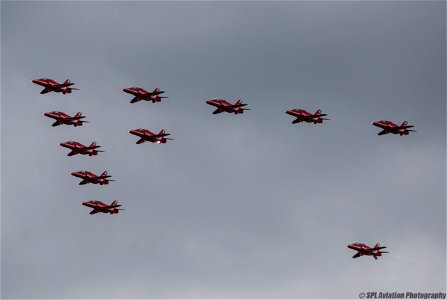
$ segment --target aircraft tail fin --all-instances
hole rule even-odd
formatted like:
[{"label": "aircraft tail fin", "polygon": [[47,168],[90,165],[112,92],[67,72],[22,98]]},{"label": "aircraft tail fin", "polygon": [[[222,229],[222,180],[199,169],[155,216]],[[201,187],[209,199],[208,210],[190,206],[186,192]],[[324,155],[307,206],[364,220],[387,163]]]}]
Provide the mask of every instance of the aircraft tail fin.
[{"label": "aircraft tail fin", "polygon": [[404,122],[400,125],[403,126],[407,126],[408,124],[408,122],[406,121],[402,121]]},{"label": "aircraft tail fin", "polygon": [[82,114],[83,113],[79,112],[73,117],[77,118],[82,116]]},{"label": "aircraft tail fin", "polygon": [[238,99],[236,103],[235,104],[235,105],[239,105],[243,103],[242,102],[241,99]]},{"label": "aircraft tail fin", "polygon": [[376,248],[380,247],[380,243],[375,243],[377,244],[373,247]]},{"label": "aircraft tail fin", "polygon": [[160,89],[159,88],[155,88],[152,92],[153,93],[159,93],[160,91]]},{"label": "aircraft tail fin", "polygon": [[100,176],[100,177],[107,176],[108,172],[107,174],[107,171],[104,171]]},{"label": "aircraft tail fin", "polygon": [[165,134],[165,130],[163,129],[157,134],[160,135],[164,135]]},{"label": "aircraft tail fin", "polygon": [[69,85],[70,83],[70,79],[66,79],[68,80],[65,80],[63,84],[65,85]]},{"label": "aircraft tail fin", "polygon": [[318,109],[315,113],[315,115],[318,115],[322,114],[322,110],[320,109]]},{"label": "aircraft tail fin", "polygon": [[116,200],[114,200],[111,204],[110,206],[117,206],[118,205],[118,201]]},{"label": "aircraft tail fin", "polygon": [[96,146],[96,142],[92,142],[89,147],[95,147]]}]

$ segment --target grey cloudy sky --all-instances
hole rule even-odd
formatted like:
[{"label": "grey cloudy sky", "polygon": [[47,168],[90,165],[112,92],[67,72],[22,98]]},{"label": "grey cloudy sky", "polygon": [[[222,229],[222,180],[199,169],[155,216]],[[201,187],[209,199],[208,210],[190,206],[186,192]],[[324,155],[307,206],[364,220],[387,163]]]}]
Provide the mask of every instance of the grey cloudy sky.
[{"label": "grey cloudy sky", "polygon": [[[446,5],[444,1],[416,2],[16,2],[1,2],[2,98],[2,231],[1,298],[357,298],[361,291],[400,291],[433,292],[445,291],[446,271],[446,139],[445,40]],[[252,110],[243,115],[216,114],[203,100],[213,97],[242,99]],[[41,77],[74,81],[80,90],[70,95],[53,94],[39,95],[41,89],[29,80]],[[129,103],[131,97],[120,90],[133,85],[166,90],[169,99],[160,103]],[[71,157],[57,144],[66,140],[96,141],[106,152],[96,157]],[[379,130],[369,124],[382,118],[398,122],[407,120],[419,131],[409,136],[376,136]],[[91,123],[79,128],[65,126],[51,127],[52,121],[41,114],[54,109],[70,113],[83,112]],[[126,131],[141,127],[153,130],[167,129],[175,140],[163,145],[135,144],[137,139]],[[331,120],[319,125],[304,124],[294,125],[284,109],[323,110]],[[371,257],[351,258],[354,253],[345,246],[356,241],[372,244],[380,242],[392,252],[376,261]],[[107,169],[116,181],[107,186],[81,185],[68,172],[86,169],[98,173]],[[110,202],[116,198],[126,210],[117,215],[92,215],[79,202],[94,199]]]}]

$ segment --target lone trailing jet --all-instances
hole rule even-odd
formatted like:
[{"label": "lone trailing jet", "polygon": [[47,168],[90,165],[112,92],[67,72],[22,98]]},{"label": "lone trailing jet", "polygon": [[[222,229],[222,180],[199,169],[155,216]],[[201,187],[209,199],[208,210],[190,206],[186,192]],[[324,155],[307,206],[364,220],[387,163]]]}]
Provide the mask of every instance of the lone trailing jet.
[{"label": "lone trailing jet", "polygon": [[390,253],[385,251],[380,251],[380,250],[388,247],[383,246],[381,247],[379,243],[378,243],[373,247],[372,248],[362,243],[353,243],[355,244],[351,244],[347,245],[347,247],[356,251],[358,252],[351,258],[357,258],[364,255],[371,256],[373,256],[376,261],[378,257],[382,255],[382,253]]},{"label": "lone trailing jet", "polygon": [[60,146],[67,148],[71,150],[71,152],[69,152],[67,156],[72,156],[77,154],[88,155],[90,156],[99,154],[97,153],[99,152],[105,152],[101,150],[96,149],[102,146],[96,146],[96,142],[91,143],[90,146],[86,146],[78,142],[74,141],[66,141],[68,142],[64,142],[60,143]]},{"label": "lone trailing jet", "polygon": [[72,117],[62,112],[54,111],[51,112],[49,112],[42,114],[45,116],[56,120],[57,121],[52,124],[53,127],[58,126],[64,124],[66,125],[81,126],[84,124],[82,123],[88,123],[88,121],[80,120],[86,117],[81,115],[83,114],[79,111],[77,114]]},{"label": "lone trailing jet", "polygon": [[93,201],[81,202],[82,205],[89,207],[94,209],[89,213],[91,214],[95,214],[100,212],[103,213],[118,214],[120,209],[121,210],[125,210],[117,208],[122,206],[117,203],[119,202],[115,200],[109,205],[99,201],[91,200]]},{"label": "lone trailing jet", "polygon": [[314,114],[312,114],[305,110],[301,109],[294,109],[292,110],[287,110],[284,112],[292,116],[296,117],[296,118],[292,123],[294,124],[304,122],[317,124],[318,123],[323,123],[323,120],[330,120],[326,118],[321,118],[328,115],[326,114],[322,114],[321,108],[320,110],[319,108]]},{"label": "lone trailing jet", "polygon": [[242,108],[248,104],[243,104],[241,100],[237,100],[234,104],[232,104],[227,101],[223,99],[210,99],[205,101],[208,104],[217,108],[213,113],[214,114],[218,114],[224,112],[237,114],[241,114],[246,110],[251,110],[247,108]]},{"label": "lone trailing jet", "polygon": [[80,171],[76,172],[72,172],[71,175],[79,178],[84,179],[78,184],[80,185],[84,185],[88,183],[104,185],[108,185],[109,181],[115,181],[113,180],[107,179],[111,177],[112,176],[107,175],[107,171],[105,171],[100,175],[99,176],[94,174],[94,173],[87,171]]},{"label": "lone trailing jet", "polygon": [[51,79],[43,78],[39,78],[41,79],[35,79],[31,81],[36,84],[44,87],[44,89],[39,93],[41,94],[45,94],[50,92],[63,93],[63,94],[70,93],[74,90],[80,90],[77,88],[70,87],[75,84],[69,81],[71,80],[68,79],[62,83],[59,83]]},{"label": "lone trailing jet", "polygon": [[379,120],[381,121],[374,122],[371,124],[384,130],[378,133],[379,137],[381,135],[392,133],[393,134],[399,134],[400,136],[405,135],[409,135],[410,132],[415,132],[415,130],[407,129],[415,126],[408,125],[408,121],[404,121],[400,126],[390,121],[383,120]]},{"label": "lone trailing jet", "polygon": [[138,87],[130,87],[128,88],[124,88],[123,91],[130,94],[134,96],[134,97],[130,102],[130,103],[134,103],[142,100],[146,101],[159,102],[164,98],[168,98],[169,97],[159,96],[164,93],[166,92],[160,90],[159,88],[155,88],[152,92],[148,92],[148,91],[142,88]]},{"label": "lone trailing jet", "polygon": [[136,144],[140,144],[146,142],[146,141],[159,144],[163,144],[167,142],[167,140],[174,140],[171,138],[167,138],[165,137],[170,135],[169,133],[165,133],[165,130],[161,130],[158,134],[156,134],[146,129],[139,128],[141,129],[138,129],[130,130],[129,133],[137,136],[141,138],[136,142]]}]

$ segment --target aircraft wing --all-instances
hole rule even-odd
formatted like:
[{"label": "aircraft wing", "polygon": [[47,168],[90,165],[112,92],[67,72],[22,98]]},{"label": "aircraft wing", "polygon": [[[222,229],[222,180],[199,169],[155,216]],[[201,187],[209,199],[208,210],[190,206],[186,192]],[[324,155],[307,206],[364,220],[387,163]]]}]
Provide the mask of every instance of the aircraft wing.
[{"label": "aircraft wing", "polygon": [[85,116],[82,116],[82,115],[78,117],[61,118],[60,119],[60,120],[69,121],[74,121],[79,120],[83,118],[85,118]]},{"label": "aircraft wing", "polygon": [[318,118],[320,117],[327,116],[327,114],[320,114],[316,115],[300,115],[299,118],[310,119]]},{"label": "aircraft wing", "polygon": [[156,134],[149,137],[155,139],[159,138],[162,138],[170,135],[169,133],[165,133],[163,134]]},{"label": "aircraft wing", "polygon": [[135,103],[142,100],[138,99],[140,98],[135,97],[129,102],[131,103]]},{"label": "aircraft wing", "polygon": [[384,246],[382,246],[380,247],[371,248],[367,249],[363,249],[363,251],[370,252],[372,252],[377,251],[388,247]]},{"label": "aircraft wing", "polygon": [[386,246],[380,246],[382,247],[377,247],[369,249],[371,251],[375,251],[387,248]]},{"label": "aircraft wing", "polygon": [[92,214],[97,214],[99,211],[95,209],[94,209],[88,214],[94,215]]},{"label": "aircraft wing", "polygon": [[51,92],[51,89],[47,88],[45,88],[39,93],[44,94]]},{"label": "aircraft wing", "polygon": [[352,258],[357,258],[361,256],[362,254],[359,252],[355,254]]},{"label": "aircraft wing", "polygon": [[117,205],[110,205],[103,208],[105,209],[110,209],[115,208],[123,206],[119,204]]},{"label": "aircraft wing", "polygon": [[74,83],[70,82],[71,83],[66,83],[51,85],[51,87],[56,88],[61,88],[68,87],[74,85]]},{"label": "aircraft wing", "polygon": [[228,109],[229,108],[239,108],[247,105],[246,103],[243,103],[235,105],[222,106]]},{"label": "aircraft wing", "polygon": [[100,146],[94,146],[92,147],[84,147],[79,150],[92,150],[102,147]]}]

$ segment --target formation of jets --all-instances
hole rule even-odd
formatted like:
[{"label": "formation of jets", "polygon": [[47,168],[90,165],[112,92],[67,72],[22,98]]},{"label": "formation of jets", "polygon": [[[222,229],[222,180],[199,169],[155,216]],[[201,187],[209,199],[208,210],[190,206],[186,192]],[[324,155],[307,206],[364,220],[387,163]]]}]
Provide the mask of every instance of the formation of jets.
[{"label": "formation of jets", "polygon": [[[246,104],[239,99],[234,104],[224,99],[219,99],[218,98],[205,100],[205,103],[216,108],[211,114],[230,113],[241,114],[250,109],[246,108]],[[135,97],[129,103],[135,103],[141,101],[146,101],[154,103],[159,102],[166,97],[160,95],[166,93],[157,88],[150,92],[143,88],[137,87],[122,88],[123,92],[130,94]],[[32,80],[33,83],[44,87],[40,94],[45,94],[51,92],[66,94],[78,89],[71,86],[75,85],[68,79],[61,84],[51,79],[43,78]],[[327,120],[326,115],[319,109],[313,114],[303,109],[291,109],[284,112],[294,117],[293,124],[305,122],[307,123],[320,124]],[[378,134],[380,136],[386,134],[408,135],[416,130],[409,129],[415,127],[404,121],[400,126],[390,121],[381,120],[371,124],[382,129]],[[137,129],[129,130],[129,133],[140,138],[135,144],[147,142],[162,144],[174,139],[166,137],[171,135],[162,130],[157,134],[146,129]],[[66,125],[81,126],[89,121],[81,120],[85,118],[80,111],[72,117],[63,112],[55,111],[44,113],[45,116],[57,120],[51,125],[54,127],[64,124]],[[76,141],[69,141],[65,142],[61,142],[60,146],[71,150],[66,156],[72,156],[77,154],[94,156],[103,151],[97,149],[100,147],[93,141],[88,147]],[[112,180],[105,170],[100,176],[88,171],[71,172],[71,175],[83,179],[78,185],[84,185],[88,183],[103,185],[107,185]],[[385,248],[378,243],[372,248],[362,243],[355,243],[347,245],[347,247],[358,252],[352,258],[357,258],[364,255],[368,256],[372,256],[376,259],[384,253],[390,253],[381,250]],[[92,208],[91,214],[103,213],[116,214],[121,210],[117,200],[115,200],[109,205],[97,200],[91,200],[93,201],[81,202],[82,205]]]}]

